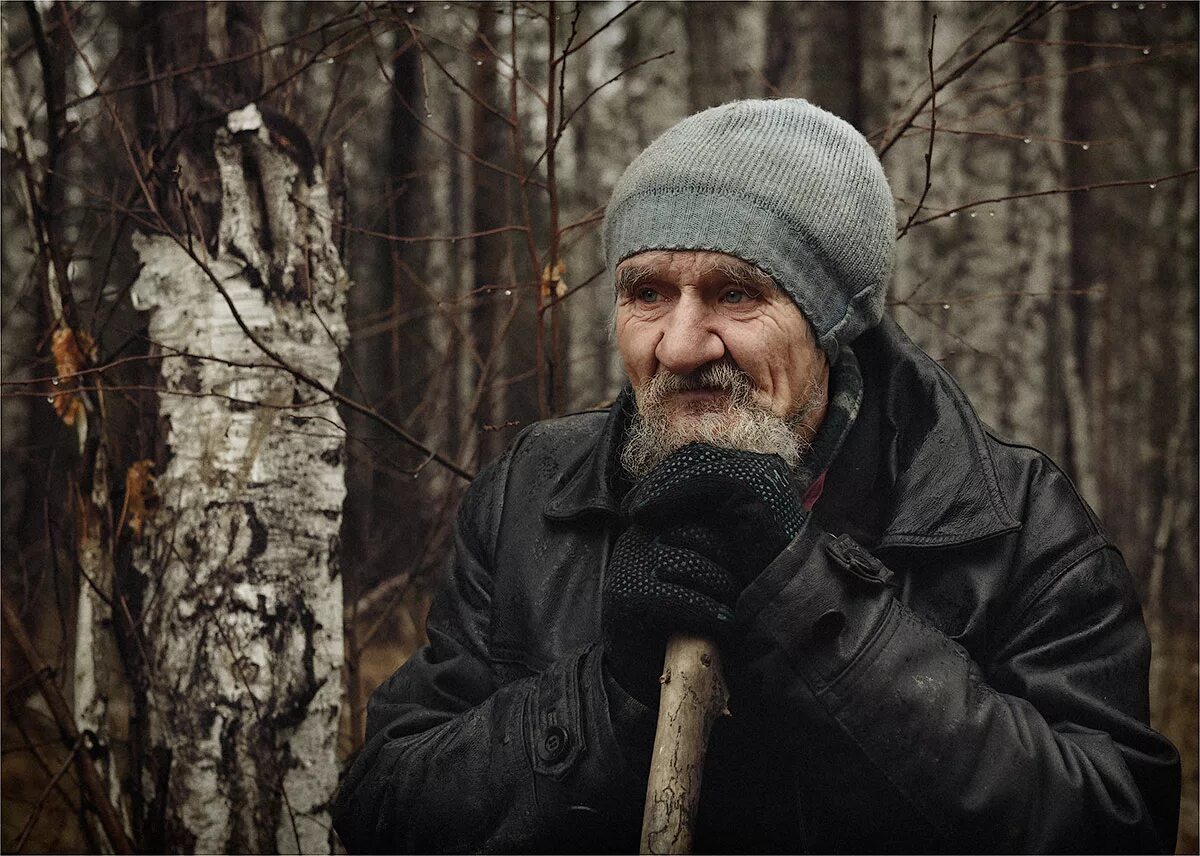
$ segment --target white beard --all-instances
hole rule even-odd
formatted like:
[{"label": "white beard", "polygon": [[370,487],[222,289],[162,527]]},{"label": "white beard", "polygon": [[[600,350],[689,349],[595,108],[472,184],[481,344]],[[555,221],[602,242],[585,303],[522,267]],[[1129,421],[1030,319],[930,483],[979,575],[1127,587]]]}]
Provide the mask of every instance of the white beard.
[{"label": "white beard", "polygon": [[[636,388],[637,411],[629,426],[621,458],[624,468],[635,480],[644,477],[670,453],[690,443],[701,442],[724,448],[779,455],[790,468],[794,469],[811,446],[812,436],[802,423],[824,405],[824,391],[814,382],[799,410],[787,418],[777,416],[753,398],[754,384],[747,374],[727,361],[710,365],[689,375],[660,372]],[[723,390],[726,394],[712,402],[684,409],[673,405],[674,393],[697,389]]]}]

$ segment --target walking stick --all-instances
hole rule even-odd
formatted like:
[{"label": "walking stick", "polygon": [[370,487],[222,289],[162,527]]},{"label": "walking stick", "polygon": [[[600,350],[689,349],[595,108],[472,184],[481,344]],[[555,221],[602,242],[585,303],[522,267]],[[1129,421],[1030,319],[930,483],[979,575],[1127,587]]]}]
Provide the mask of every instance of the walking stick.
[{"label": "walking stick", "polygon": [[666,647],[658,718],[643,818],[640,854],[690,854],[705,758],[712,725],[720,714],[727,713],[728,694],[721,671],[719,654],[715,643],[705,637],[681,634],[670,637]]}]

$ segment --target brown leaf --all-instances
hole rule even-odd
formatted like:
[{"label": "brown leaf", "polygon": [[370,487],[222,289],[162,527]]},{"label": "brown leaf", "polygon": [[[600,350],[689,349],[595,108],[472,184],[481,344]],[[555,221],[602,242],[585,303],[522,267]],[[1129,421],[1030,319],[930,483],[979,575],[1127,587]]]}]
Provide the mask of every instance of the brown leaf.
[{"label": "brown leaf", "polygon": [[53,333],[51,348],[59,376],[73,375],[82,370],[88,358],[94,351],[95,345],[90,335],[83,331],[76,331],[66,327],[61,327]]},{"label": "brown leaf", "polygon": [[543,301],[547,301],[553,298],[560,298],[568,291],[562,277],[566,269],[565,263],[560,259],[553,268],[549,264],[544,268],[541,279],[540,288]]},{"label": "brown leaf", "polygon": [[135,537],[140,537],[145,522],[152,517],[159,506],[159,498],[155,487],[156,479],[151,473],[155,463],[149,459],[143,459],[132,463],[126,473],[125,486],[125,499],[118,528],[118,534],[127,525]]},{"label": "brown leaf", "polygon": [[82,410],[82,403],[77,393],[59,392],[53,398],[53,406],[57,414],[64,423],[69,426],[73,426]]},{"label": "brown leaf", "polygon": [[77,392],[79,385],[77,374],[84,369],[89,358],[95,355],[95,342],[86,332],[73,330],[67,327],[59,327],[52,336],[51,349],[56,368],[56,391],[52,398],[53,407],[60,418],[67,425],[74,425],[82,410],[82,400]]}]

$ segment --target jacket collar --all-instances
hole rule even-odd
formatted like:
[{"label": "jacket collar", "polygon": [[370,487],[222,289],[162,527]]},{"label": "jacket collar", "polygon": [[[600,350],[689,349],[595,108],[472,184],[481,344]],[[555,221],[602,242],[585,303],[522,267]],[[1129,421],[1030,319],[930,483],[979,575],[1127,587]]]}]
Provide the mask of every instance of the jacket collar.
[{"label": "jacket collar", "polygon": [[827,475],[817,513],[871,548],[952,546],[982,540],[1021,528],[1005,503],[983,427],[969,401],[948,372],[917,347],[891,319],[887,318],[854,342],[865,386],[864,404],[846,442]]},{"label": "jacket collar", "polygon": [[[949,374],[915,345],[892,320],[886,319],[853,343],[863,376],[864,398],[861,411],[825,479],[823,491],[814,513],[830,526],[844,530],[868,547],[940,547],[976,541],[1019,529],[1020,523],[1008,512],[981,423],[967,399]],[[620,445],[633,404],[632,390],[626,385],[610,409],[595,444],[579,450],[578,456],[564,465],[563,474],[545,504],[543,514],[553,519],[568,519],[591,511],[619,515],[625,480],[619,463]]]},{"label": "jacket collar", "polygon": [[620,461],[621,442],[628,419],[633,413],[634,401],[631,387],[627,383],[609,409],[596,443],[580,449],[576,464],[568,463],[563,467],[562,475],[544,506],[543,513],[553,519],[568,519],[590,511],[619,515],[621,502],[627,483]]}]

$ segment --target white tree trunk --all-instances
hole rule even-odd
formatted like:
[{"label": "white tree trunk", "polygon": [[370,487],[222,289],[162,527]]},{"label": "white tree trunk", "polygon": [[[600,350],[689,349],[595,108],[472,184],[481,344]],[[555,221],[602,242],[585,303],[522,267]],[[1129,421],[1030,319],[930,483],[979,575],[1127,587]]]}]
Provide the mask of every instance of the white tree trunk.
[{"label": "white tree trunk", "polygon": [[[127,803],[123,798],[121,783],[121,765],[127,761],[125,757],[118,758],[117,751],[127,731],[120,722],[128,715],[128,687],[115,636],[118,626],[112,605],[118,593],[115,588],[112,546],[104,536],[101,514],[109,508],[109,489],[106,479],[108,465],[106,447],[102,437],[95,456],[91,505],[80,510],[84,520],[78,548],[78,565],[83,576],[78,601],[73,672],[73,700],[76,725],[81,733],[91,732],[96,735],[98,745],[107,749],[95,758],[97,771],[107,788],[109,798],[127,834],[132,835]],[[110,844],[105,836],[98,835],[97,840]]]},{"label": "white tree trunk", "polygon": [[[327,398],[278,367],[244,334],[212,280],[171,237],[153,236],[134,240],[144,266],[133,289],[135,305],[149,311],[149,334],[163,358],[159,407],[162,447],[157,483],[162,505],[134,559],[146,582],[142,622],[148,661],[148,754],[160,759],[158,783],[144,775],[148,804],[165,803],[164,847],[189,852],[330,852],[331,840],[328,806],[337,784],[336,750],[343,652],[341,591],[337,545],[344,490],[344,431],[336,408]],[[215,152],[221,175],[223,205],[219,254],[208,263],[251,332],[290,365],[332,388],[339,371],[339,351],[347,336],[344,312],[347,278],[331,240],[328,192],[319,168],[310,179],[273,142],[252,106],[229,117],[236,133],[218,132]]]},{"label": "white tree trunk", "polygon": [[[1061,459],[1064,443],[1054,430],[1061,418],[1055,401],[1046,401],[1052,362],[1047,357],[1051,337],[1061,333],[1048,322],[1050,301],[1065,301],[1070,282],[1068,264],[1069,211],[1066,195],[1053,195],[982,206],[914,228],[898,244],[892,291],[895,317],[918,344],[946,366],[965,388],[981,418],[1005,435],[1035,445]],[[968,74],[938,94],[930,191],[918,219],[979,200],[1062,186],[1062,81],[1052,75],[1063,66],[1059,48],[1006,45],[987,54]],[[885,6],[879,63],[871,78],[887,81],[888,112],[896,117],[914,92],[929,92],[927,59],[933,13],[937,15],[934,66],[951,56],[940,77],[980,47],[1020,10],[959,3],[899,4]],[[884,158],[903,224],[921,196],[925,180],[924,156],[929,144],[929,109]],[[1039,87],[979,87],[980,79],[1012,81],[1046,75]],[[1051,16],[1042,31],[1022,34],[1061,40],[1061,16]]]}]

